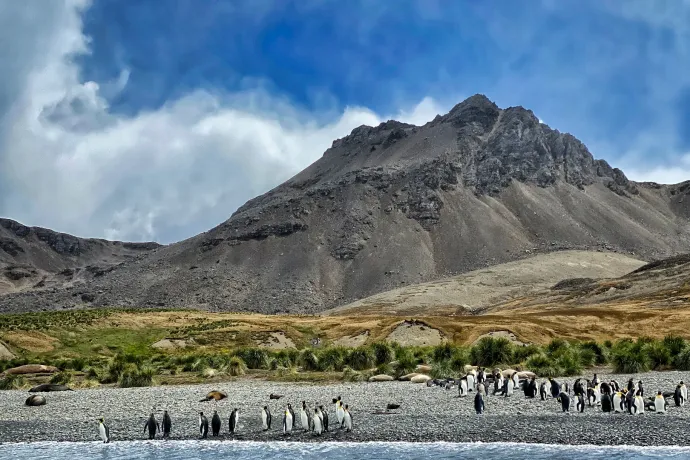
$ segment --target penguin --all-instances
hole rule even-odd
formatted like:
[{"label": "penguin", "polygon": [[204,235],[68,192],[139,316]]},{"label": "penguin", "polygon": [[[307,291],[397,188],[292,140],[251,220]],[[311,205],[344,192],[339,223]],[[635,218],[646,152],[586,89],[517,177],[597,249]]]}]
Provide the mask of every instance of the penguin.
[{"label": "penguin", "polygon": [[537,390],[536,377],[533,377],[531,380],[524,385],[524,393],[527,398],[535,398],[537,393]]},{"label": "penguin", "polygon": [[562,392],[558,395],[558,400],[560,400],[563,412],[569,412],[570,404],[570,398],[566,393]]},{"label": "penguin", "polygon": [[561,391],[566,393],[566,394],[570,395],[570,387],[568,383],[566,382],[565,382],[562,384]]},{"label": "penguin", "polygon": [[506,397],[512,396],[515,388],[514,381],[512,378],[509,378],[505,380],[504,387],[504,391],[503,396]]},{"label": "penguin", "polygon": [[644,397],[644,393],[643,382],[640,380],[637,385],[637,390],[640,394],[640,396]]},{"label": "penguin", "polygon": [[485,407],[483,395],[481,393],[477,392],[474,399],[474,407],[477,414],[477,415],[481,415],[483,412]]},{"label": "penguin", "polygon": [[598,383],[593,389],[594,401],[594,405],[596,406],[600,405],[601,401],[601,397],[600,386]]},{"label": "penguin", "polygon": [[301,426],[304,431],[309,431],[310,427],[310,419],[307,406],[305,401],[302,401],[302,406],[300,410],[300,418]]},{"label": "penguin", "polygon": [[103,418],[101,417],[99,420],[99,433],[100,437],[104,443],[109,443],[111,439],[110,437],[110,433],[109,428],[105,423]]},{"label": "penguin", "polygon": [[486,375],[484,369],[480,367],[477,374],[477,384],[484,384],[486,380]]},{"label": "penguin", "polygon": [[319,413],[319,409],[315,407],[314,411],[313,420],[314,429],[313,430],[315,434],[315,435],[319,436],[322,434],[323,430],[323,423],[322,418]]},{"label": "penguin", "polygon": [[611,380],[610,385],[615,393],[621,390],[620,384],[615,380]]},{"label": "penguin", "polygon": [[287,405],[287,409],[290,413],[292,417],[292,429],[294,429],[296,421],[295,413],[290,403]]},{"label": "penguin", "polygon": [[498,373],[498,374],[494,376],[494,390],[493,394],[496,395],[500,391],[501,393],[504,389],[504,381],[503,377],[501,373]]},{"label": "penguin", "polygon": [[511,377],[511,379],[513,382],[513,388],[519,388],[520,384],[518,373],[519,372],[514,372]]},{"label": "penguin", "polygon": [[209,425],[206,416],[204,416],[203,412],[199,412],[199,426],[200,434],[202,438],[207,438]]},{"label": "penguin", "polygon": [[539,390],[540,396],[542,401],[545,401],[548,393],[547,392],[547,384],[546,382],[542,382],[542,383]]},{"label": "penguin", "polygon": [[609,396],[609,399],[612,395],[612,390],[611,385],[605,382],[603,382],[599,385],[600,387],[600,392],[602,396],[605,394]]},{"label": "penguin", "polygon": [[658,393],[655,398],[654,403],[655,411],[658,413],[665,413],[666,411],[667,403],[661,391],[658,391]]},{"label": "penguin", "polygon": [[336,407],[336,416],[338,423],[339,426],[342,426],[345,413],[343,406],[342,401],[338,400],[338,404]]},{"label": "penguin", "polygon": [[620,412],[624,412],[624,397],[622,392],[618,391],[614,394],[613,399],[613,404],[614,412],[618,413]]},{"label": "penguin", "polygon": [[468,379],[466,378],[462,378],[458,387],[459,391],[459,397],[464,397],[468,395],[469,389]]},{"label": "penguin", "polygon": [[[333,399],[333,402],[335,406],[336,413],[336,417],[338,417],[338,411],[339,405],[341,401],[341,397],[339,395],[337,398]],[[338,421],[339,421],[340,424],[340,418]]]},{"label": "penguin", "polygon": [[476,376],[473,370],[466,375],[467,384],[467,388],[468,392],[474,391],[476,382]]},{"label": "penguin", "polygon": [[155,437],[157,431],[160,431],[160,426],[155,417],[153,411],[149,417],[144,427],[144,433],[148,428],[149,436],[149,440],[153,440]]},{"label": "penguin", "polygon": [[221,429],[221,425],[222,425],[221,419],[216,410],[214,410],[214,411],[211,422],[212,434],[212,436],[217,437],[219,434]]},{"label": "penguin", "polygon": [[283,416],[283,432],[285,435],[290,433],[292,430],[294,424],[293,421],[293,416],[290,410],[286,409]]},{"label": "penguin", "polygon": [[162,420],[163,436],[164,438],[168,438],[170,435],[172,423],[170,415],[169,415],[167,410],[164,410],[163,421]]},{"label": "penguin", "polygon": [[573,385],[573,392],[575,396],[578,396],[585,393],[583,385],[581,381],[581,378],[577,378]]},{"label": "penguin", "polygon": [[481,394],[482,396],[486,396],[487,394],[486,387],[484,383],[478,383],[477,386],[477,392]]},{"label": "penguin", "polygon": [[344,411],[343,424],[347,432],[351,432],[353,424],[352,417],[351,413],[350,413],[348,405],[345,405]]},{"label": "penguin", "polygon": [[645,408],[645,404],[641,391],[638,390],[638,392],[634,399],[635,410],[635,414],[638,415],[644,414]]},{"label": "penguin", "polygon": [[599,385],[600,381],[596,373],[593,376],[592,382],[592,386],[596,386]]},{"label": "penguin", "polygon": [[635,392],[631,390],[631,391],[626,392],[626,405],[628,412],[632,414],[634,404]]},{"label": "penguin", "polygon": [[613,406],[611,398],[609,394],[607,393],[606,393],[601,396],[601,407],[603,412],[608,413],[612,411],[612,406]]},{"label": "penguin", "polygon": [[268,406],[264,406],[261,413],[262,421],[262,425],[263,431],[267,431],[271,428],[271,424],[272,416],[270,410]]},{"label": "penguin", "polygon": [[230,415],[229,420],[229,430],[230,434],[234,434],[237,431],[238,427],[239,416],[238,409],[234,408]]},{"label": "penguin", "polygon": [[577,396],[576,409],[576,411],[582,413],[584,412],[585,402],[584,395],[581,394]]},{"label": "penguin", "polygon": [[688,396],[688,391],[686,386],[683,381],[680,381],[681,388],[681,392],[683,397],[681,406],[684,406],[687,400]]},{"label": "penguin", "polygon": [[551,395],[553,398],[557,398],[561,392],[561,388],[559,383],[555,380],[553,378],[549,378],[549,381],[551,385]]},{"label": "penguin", "polygon": [[323,429],[326,432],[328,432],[328,424],[329,426],[328,414],[325,409],[323,405],[320,405],[319,407],[322,415]]},{"label": "penguin", "polygon": [[635,386],[632,378],[630,378],[627,384],[627,390],[628,392],[633,391]]},{"label": "penguin", "polygon": [[678,384],[674,392],[674,402],[676,406],[676,407],[680,407],[682,404],[683,400],[681,388],[680,384]]}]

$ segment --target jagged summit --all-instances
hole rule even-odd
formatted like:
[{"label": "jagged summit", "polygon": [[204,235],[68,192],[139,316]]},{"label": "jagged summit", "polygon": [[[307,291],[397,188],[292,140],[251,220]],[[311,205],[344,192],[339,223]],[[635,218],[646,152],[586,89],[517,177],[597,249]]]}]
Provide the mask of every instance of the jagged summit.
[{"label": "jagged summit", "polygon": [[120,264],[86,284],[69,283],[64,289],[0,296],[0,309],[70,308],[88,305],[177,306],[265,312],[317,312],[407,284],[422,282],[518,259],[537,252],[577,249],[634,253],[636,258],[653,259],[690,251],[690,185],[636,184],[606,162],[595,159],[584,144],[571,135],[543,125],[531,111],[522,107],[500,108],[484,95],[476,94],[421,127],[390,120],[373,127],[359,126],[342,139],[337,139],[321,158],[286,182],[241,206],[226,222],[204,233]]}]

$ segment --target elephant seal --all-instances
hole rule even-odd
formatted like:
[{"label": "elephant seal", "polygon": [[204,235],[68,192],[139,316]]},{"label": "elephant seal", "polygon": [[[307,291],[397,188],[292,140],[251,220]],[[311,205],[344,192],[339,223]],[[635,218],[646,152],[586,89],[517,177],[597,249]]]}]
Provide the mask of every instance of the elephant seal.
[{"label": "elephant seal", "polygon": [[30,389],[29,391],[30,393],[37,392],[41,392],[62,391],[75,391],[65,385],[53,384],[41,384]]},{"label": "elephant seal", "polygon": [[27,406],[41,406],[46,404],[46,398],[40,395],[31,395],[26,399],[25,404]]}]

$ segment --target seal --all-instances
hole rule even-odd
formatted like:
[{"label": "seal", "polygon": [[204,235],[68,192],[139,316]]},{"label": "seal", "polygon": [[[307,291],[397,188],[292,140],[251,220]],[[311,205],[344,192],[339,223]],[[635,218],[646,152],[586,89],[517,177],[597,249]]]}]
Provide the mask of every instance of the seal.
[{"label": "seal", "polygon": [[75,391],[65,385],[53,384],[41,384],[30,389],[29,391],[30,393],[37,392],[45,392],[66,391]]},{"label": "seal", "polygon": [[26,399],[25,404],[27,406],[41,406],[46,404],[46,398],[42,396],[38,395],[31,395]]}]

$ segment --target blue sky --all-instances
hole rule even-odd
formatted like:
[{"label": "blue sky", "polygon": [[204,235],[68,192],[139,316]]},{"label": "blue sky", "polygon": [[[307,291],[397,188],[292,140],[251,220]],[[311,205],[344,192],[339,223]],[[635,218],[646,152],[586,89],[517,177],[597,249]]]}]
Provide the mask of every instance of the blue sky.
[{"label": "blue sky", "polygon": [[588,145],[594,155],[622,168],[633,179],[672,183],[690,179],[690,2],[686,0],[649,1],[499,0],[488,2],[444,0],[298,0],[83,0],[27,1],[0,0],[0,74],[6,82],[0,93],[0,215],[84,236],[169,242],[186,238],[220,223],[248,199],[275,186],[317,159],[333,140],[357,126],[392,118],[422,124],[471,94],[483,93],[502,107],[522,104],[552,127],[572,133]]}]

